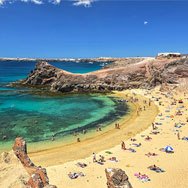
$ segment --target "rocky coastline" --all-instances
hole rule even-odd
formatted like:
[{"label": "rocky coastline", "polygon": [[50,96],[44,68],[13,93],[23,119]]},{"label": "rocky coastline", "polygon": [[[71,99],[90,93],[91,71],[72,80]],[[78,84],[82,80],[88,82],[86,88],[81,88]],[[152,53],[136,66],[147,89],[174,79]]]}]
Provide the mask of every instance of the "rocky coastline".
[{"label": "rocky coastline", "polygon": [[100,70],[88,73],[82,74],[77,74],[71,73],[61,69],[59,69],[49,64],[48,62],[44,61],[37,63],[35,69],[31,71],[31,72],[25,80],[23,80],[16,84],[22,87],[32,87],[45,88],[52,92],[63,92],[61,93],[74,92],[78,93],[81,92],[97,92],[95,93],[104,92],[110,92],[116,90],[121,91],[126,89],[141,88],[147,89],[151,89],[159,85],[162,86],[171,86],[175,87],[180,84],[185,83],[188,76],[188,59],[184,59],[168,60],[169,59],[161,60],[153,58],[128,58],[116,61],[115,61]]}]

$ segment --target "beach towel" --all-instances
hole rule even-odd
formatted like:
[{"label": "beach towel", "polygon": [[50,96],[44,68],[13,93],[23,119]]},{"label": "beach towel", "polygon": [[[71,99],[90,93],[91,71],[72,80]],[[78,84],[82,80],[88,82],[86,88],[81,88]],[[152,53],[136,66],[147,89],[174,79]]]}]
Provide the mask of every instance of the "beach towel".
[{"label": "beach towel", "polygon": [[170,128],[171,131],[176,132],[183,132],[181,130],[171,129]]},{"label": "beach towel", "polygon": [[157,154],[153,153],[155,154],[149,153],[148,154],[144,154],[149,157],[154,157],[159,155]]},{"label": "beach towel", "polygon": [[142,145],[140,144],[130,144],[131,146],[136,147],[140,147]]},{"label": "beach towel", "polygon": [[164,125],[161,123],[154,123],[157,125]]},{"label": "beach towel", "polygon": [[140,175],[137,173],[133,174],[136,176],[138,180],[140,180],[144,182],[150,181],[150,179],[145,175],[141,175],[141,178]]},{"label": "beach towel", "polygon": [[146,178],[140,177],[142,178],[137,178],[140,180],[144,182],[152,181],[148,178]]},{"label": "beach towel", "polygon": [[104,152],[108,154],[114,154],[112,152],[108,151]]},{"label": "beach towel", "polygon": [[155,169],[149,168],[149,169],[158,173],[162,172],[166,172],[160,168],[161,169]]},{"label": "beach towel", "polygon": [[98,161],[97,163],[101,165],[104,165],[104,163]]},{"label": "beach towel", "polygon": [[124,151],[136,152],[134,149],[130,148],[128,149],[127,149]]}]

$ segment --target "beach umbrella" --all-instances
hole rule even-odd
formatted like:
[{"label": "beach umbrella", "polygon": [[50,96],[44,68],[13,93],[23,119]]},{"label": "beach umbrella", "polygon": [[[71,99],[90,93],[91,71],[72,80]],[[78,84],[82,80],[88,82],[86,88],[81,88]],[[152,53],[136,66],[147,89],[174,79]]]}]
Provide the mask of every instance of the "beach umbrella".
[{"label": "beach umbrella", "polygon": [[173,148],[170,146],[168,146],[164,148],[166,149],[164,150],[169,151],[173,151]]}]

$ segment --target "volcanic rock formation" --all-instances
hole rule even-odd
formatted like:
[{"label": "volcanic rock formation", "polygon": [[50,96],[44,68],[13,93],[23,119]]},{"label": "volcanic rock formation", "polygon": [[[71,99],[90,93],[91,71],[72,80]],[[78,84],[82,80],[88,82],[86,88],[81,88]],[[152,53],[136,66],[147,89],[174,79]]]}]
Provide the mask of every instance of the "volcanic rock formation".
[{"label": "volcanic rock formation", "polygon": [[132,186],[128,180],[128,177],[122,169],[116,168],[112,168],[114,169],[105,169],[105,171],[107,179],[107,187],[110,188],[132,188]]},{"label": "volcanic rock formation", "polygon": [[49,180],[46,171],[46,169],[39,166],[40,167],[35,166],[30,159],[27,154],[27,150],[26,141],[21,137],[15,139],[15,143],[13,147],[13,149],[14,153],[21,162],[30,176],[30,178],[28,182],[27,183],[27,188],[57,188],[56,186],[50,185],[49,184]]},{"label": "volcanic rock formation", "polygon": [[178,84],[183,82],[187,83],[186,79],[188,78],[188,59],[170,60],[159,60],[154,58],[150,58],[142,59],[144,58],[136,59],[132,58],[132,60],[128,60],[124,62],[120,61],[115,62],[100,70],[88,73],[82,74],[74,74],[54,67],[46,62],[41,62],[36,65],[36,67],[22,83],[23,86],[40,86],[49,88],[51,91],[70,92],[109,92],[115,90],[121,90],[133,88],[143,88],[147,89],[152,88],[158,85],[165,84]]}]

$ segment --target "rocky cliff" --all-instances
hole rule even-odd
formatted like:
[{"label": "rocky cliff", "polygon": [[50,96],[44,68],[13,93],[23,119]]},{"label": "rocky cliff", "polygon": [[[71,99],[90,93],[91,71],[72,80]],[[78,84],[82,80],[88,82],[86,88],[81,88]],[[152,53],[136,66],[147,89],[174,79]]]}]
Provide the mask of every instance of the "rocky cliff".
[{"label": "rocky cliff", "polygon": [[46,169],[41,167],[42,166],[35,166],[30,159],[27,154],[27,150],[26,141],[21,137],[15,139],[15,143],[12,149],[13,149],[14,153],[23,165],[25,169],[30,176],[30,178],[27,183],[27,188],[57,188],[57,187],[53,185],[49,185],[49,180],[47,174]]},{"label": "rocky cliff", "polygon": [[39,62],[34,69],[29,75],[22,83],[22,85],[27,86],[43,86],[48,87],[51,91],[70,92],[108,92],[114,90],[122,90],[132,88],[152,88],[158,85],[165,84],[178,84],[186,81],[188,74],[188,59],[170,60],[160,60],[153,58],[141,58],[139,59],[134,59],[123,62],[124,61],[117,61],[113,63],[105,68],[94,72],[83,74],[74,74],[57,68],[51,65],[46,62]]},{"label": "rocky cliff", "polygon": [[108,169],[110,168],[106,169],[105,168],[105,172],[107,180],[107,188],[133,188],[128,179],[128,177],[125,172],[126,171],[122,171],[124,170],[117,168]]}]

